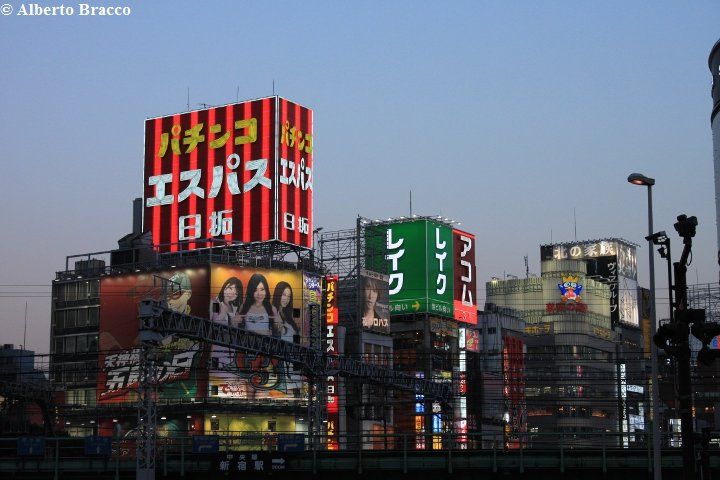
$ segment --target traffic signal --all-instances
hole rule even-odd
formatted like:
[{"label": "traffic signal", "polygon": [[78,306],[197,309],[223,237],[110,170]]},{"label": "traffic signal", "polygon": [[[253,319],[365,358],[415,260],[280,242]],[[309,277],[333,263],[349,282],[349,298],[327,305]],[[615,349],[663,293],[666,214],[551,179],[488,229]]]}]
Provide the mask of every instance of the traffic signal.
[{"label": "traffic signal", "polygon": [[708,366],[712,365],[716,358],[720,358],[720,350],[716,349],[710,349],[707,345],[703,345],[697,355],[697,361],[702,364]]},{"label": "traffic signal", "polygon": [[664,324],[659,327],[656,334],[654,335],[653,340],[657,347],[663,349],[668,355],[675,356],[682,353],[687,350],[689,346],[688,339],[689,329],[688,324],[684,322],[675,321],[673,322]]},{"label": "traffic signal", "polygon": [[684,310],[675,310],[675,321],[682,322],[692,325],[696,325],[701,324],[705,322],[705,309],[688,309]]},{"label": "traffic signal", "polygon": [[697,361],[705,365],[710,366],[716,358],[720,358],[720,350],[716,349],[710,349],[708,346],[716,336],[720,335],[720,324],[713,322],[704,322],[704,311],[703,309],[703,318],[698,322],[693,324],[691,329],[693,334],[703,345],[697,356]]},{"label": "traffic signal", "polygon": [[720,335],[720,324],[713,322],[703,322],[692,325],[692,334],[704,345],[709,344],[716,336]]},{"label": "traffic signal", "polygon": [[696,232],[696,228],[698,224],[697,218],[694,216],[689,217],[683,214],[677,217],[677,222],[673,225],[680,237],[684,238],[691,238],[695,236]]}]

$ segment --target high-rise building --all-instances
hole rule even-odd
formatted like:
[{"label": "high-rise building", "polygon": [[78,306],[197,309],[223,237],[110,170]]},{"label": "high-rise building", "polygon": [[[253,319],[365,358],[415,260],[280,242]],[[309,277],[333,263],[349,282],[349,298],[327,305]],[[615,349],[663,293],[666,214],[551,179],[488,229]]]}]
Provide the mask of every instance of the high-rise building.
[{"label": "high-rise building", "polygon": [[[488,309],[496,306],[510,308],[525,321],[525,333],[530,336],[526,347],[526,384],[527,420],[532,442],[537,445],[546,434],[560,434],[576,445],[601,445],[603,433],[628,433],[644,430],[647,405],[644,396],[646,390],[642,339],[637,300],[638,294],[634,245],[623,240],[610,238],[599,240],[541,246],[541,276],[522,279],[494,279],[486,284]],[[616,444],[627,446],[641,438],[629,435],[615,437]]]},{"label": "high-rise building", "polygon": [[480,387],[482,400],[476,405],[481,410],[472,412],[476,418],[481,418],[477,429],[482,433],[483,447],[490,448],[493,444],[497,448],[501,447],[509,449],[532,447],[528,430],[526,392],[527,371],[526,370],[528,341],[532,337],[525,332],[525,321],[512,309],[493,306],[488,306],[487,310],[479,313],[478,319],[479,355],[478,362],[469,369],[469,374]]},{"label": "high-rise building", "polygon": [[[149,119],[145,123],[143,198],[134,200],[133,231],[119,240],[116,250],[67,257],[65,269],[57,273],[52,286],[51,378],[58,395],[59,428],[74,435],[123,431],[130,435],[136,426],[136,403],[139,381],[139,302],[149,297],[160,301],[172,310],[303,345],[319,349],[322,282],[312,255],[313,130],[311,109],[276,96]],[[200,341],[170,335],[157,347],[159,429],[160,434],[251,431],[256,432],[305,431],[310,393],[302,375],[293,364],[246,351],[231,351]]]},{"label": "high-rise building", "polygon": [[[55,389],[61,392],[58,428],[71,435],[110,434],[115,430],[130,436],[136,425],[136,405],[139,371],[139,302],[147,297],[162,300],[174,311],[208,319],[220,324],[241,325],[247,330],[308,346],[318,335],[313,333],[312,305],[319,305],[322,294],[320,277],[305,257],[291,263],[281,260],[281,246],[257,245],[252,247],[234,246],[191,252],[169,252],[157,255],[120,249],[90,256],[111,258],[109,265],[97,258],[78,260],[73,269],[59,272],[53,285],[52,359],[51,372]],[[163,435],[254,432],[266,433],[307,431],[308,383],[302,373],[291,364],[259,355],[219,348],[207,343],[171,335],[164,338],[158,348],[158,431]],[[124,261],[142,258],[149,261]]]},{"label": "high-rise building", "polygon": [[711,114],[711,125],[713,140],[713,151],[715,182],[716,227],[717,229],[718,259],[720,262],[720,118],[717,116],[720,111],[720,41],[717,41],[713,47],[709,55],[708,64],[712,77],[712,81],[711,94],[713,102],[713,106]]}]

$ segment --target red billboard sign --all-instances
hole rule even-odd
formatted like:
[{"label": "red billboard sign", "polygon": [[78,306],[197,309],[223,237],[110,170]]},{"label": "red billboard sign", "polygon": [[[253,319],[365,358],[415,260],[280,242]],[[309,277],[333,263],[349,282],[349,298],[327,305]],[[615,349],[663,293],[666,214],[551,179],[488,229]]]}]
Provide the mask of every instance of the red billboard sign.
[{"label": "red billboard sign", "polygon": [[153,232],[153,243],[161,252],[203,248],[226,242],[254,242],[279,240],[307,247],[312,245],[313,135],[311,110],[279,97],[278,96],[146,120],[145,133],[144,194],[145,204],[144,227]]},{"label": "red billboard sign", "polygon": [[[338,275],[327,275],[325,278],[325,289],[324,306],[326,318],[326,343],[325,350],[328,355],[339,355],[338,347],[337,328],[339,323],[337,295],[337,289]],[[328,417],[326,426],[327,444],[327,450],[339,450],[339,445],[338,430],[340,417],[339,416],[339,410],[338,379],[336,374],[329,374],[326,379],[327,385],[327,400],[326,405]]]},{"label": "red billboard sign", "polygon": [[453,229],[454,292],[453,298],[454,304],[454,318],[459,321],[472,324],[477,324],[477,300],[476,295],[477,275],[475,261],[475,235],[459,230]]}]

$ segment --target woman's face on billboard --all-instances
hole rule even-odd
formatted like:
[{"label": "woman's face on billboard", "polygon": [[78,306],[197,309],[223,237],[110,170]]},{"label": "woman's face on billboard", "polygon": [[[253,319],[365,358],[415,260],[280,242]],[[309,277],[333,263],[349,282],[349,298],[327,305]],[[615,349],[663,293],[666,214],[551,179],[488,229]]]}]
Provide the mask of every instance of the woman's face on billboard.
[{"label": "woman's face on billboard", "polygon": [[238,294],[237,291],[237,287],[233,284],[228,284],[225,288],[223,292],[223,296],[226,302],[231,303],[229,302],[234,302],[237,298]]},{"label": "woman's face on billboard", "polygon": [[253,297],[255,302],[258,303],[262,303],[264,300],[266,296],[266,291],[264,285],[260,282],[255,290]]},{"label": "woman's face on billboard", "polygon": [[284,308],[290,303],[292,296],[292,292],[290,288],[286,287],[283,291],[280,300],[280,305],[283,309]]}]

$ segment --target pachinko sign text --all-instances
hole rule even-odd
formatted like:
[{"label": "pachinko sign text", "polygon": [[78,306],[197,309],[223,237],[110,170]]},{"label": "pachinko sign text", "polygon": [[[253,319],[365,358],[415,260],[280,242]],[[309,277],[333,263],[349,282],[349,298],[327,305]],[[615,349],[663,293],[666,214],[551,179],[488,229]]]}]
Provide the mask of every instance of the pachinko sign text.
[{"label": "pachinko sign text", "polygon": [[277,96],[146,120],[145,130],[144,201],[144,229],[152,231],[154,245],[161,252],[204,248],[231,242],[253,242],[277,240],[307,247],[312,247],[313,136],[311,110]]},{"label": "pachinko sign text", "polygon": [[[338,313],[337,292],[338,275],[327,275],[325,278],[325,285],[324,306],[326,318],[326,345],[325,350],[328,355],[338,355],[338,348],[337,327],[339,323]],[[339,412],[338,379],[336,374],[329,374],[326,379],[327,390],[326,394],[327,402],[326,404],[328,417],[326,426],[327,444],[327,450],[339,450],[339,444],[338,430],[339,424]]]}]

